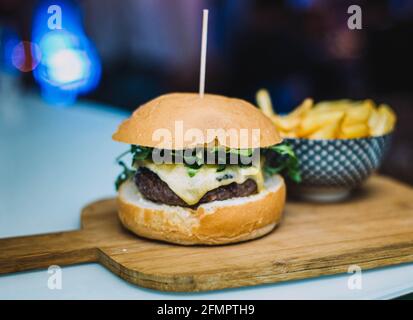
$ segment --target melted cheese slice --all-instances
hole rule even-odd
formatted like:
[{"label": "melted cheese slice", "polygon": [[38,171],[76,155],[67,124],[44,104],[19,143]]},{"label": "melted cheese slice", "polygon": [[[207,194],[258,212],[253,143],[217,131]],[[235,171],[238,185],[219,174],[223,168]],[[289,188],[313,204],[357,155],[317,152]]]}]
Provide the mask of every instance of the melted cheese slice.
[{"label": "melted cheese slice", "polygon": [[170,188],[176,194],[189,205],[194,205],[209,191],[234,182],[240,184],[244,182],[248,179],[252,179],[257,183],[258,191],[262,190],[264,181],[261,167],[241,167],[234,165],[228,165],[224,171],[217,172],[217,165],[205,165],[200,168],[193,178],[188,175],[186,166],[182,164],[155,164],[151,162],[145,161],[138,164],[141,167],[145,167],[158,175],[160,179],[166,183]]}]

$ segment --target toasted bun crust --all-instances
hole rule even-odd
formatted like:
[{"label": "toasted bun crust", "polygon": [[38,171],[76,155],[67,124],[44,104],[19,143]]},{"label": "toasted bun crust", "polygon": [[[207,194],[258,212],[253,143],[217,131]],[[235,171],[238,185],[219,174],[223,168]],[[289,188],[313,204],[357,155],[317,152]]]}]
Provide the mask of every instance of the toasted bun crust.
[{"label": "toasted bun crust", "polygon": [[196,210],[180,207],[154,203],[143,198],[132,181],[128,181],[122,184],[118,196],[118,211],[121,222],[128,229],[140,236],[179,244],[189,245],[202,244],[213,245],[237,242],[253,239],[268,233],[280,222],[285,202],[286,190],[283,178],[277,175],[272,177],[265,182],[265,189],[258,194],[245,197],[213,202],[200,205]]},{"label": "toasted bun crust", "polygon": [[[114,140],[121,142],[162,149],[181,149],[202,145],[215,144],[232,148],[255,148],[266,147],[280,143],[282,140],[272,122],[257,108],[243,100],[216,95],[207,94],[202,98],[196,93],[173,93],[160,96],[148,102],[137,109],[130,118],[124,121],[113,135]],[[239,139],[240,129],[247,133],[248,139]],[[181,139],[176,137],[182,137],[182,131],[185,135],[188,131],[188,136]],[[211,130],[218,130],[219,134],[214,134]],[[259,135],[253,132],[259,129]],[[181,129],[178,121],[182,121]],[[235,133],[238,139],[233,139]],[[165,133],[170,133],[169,138]]]}]

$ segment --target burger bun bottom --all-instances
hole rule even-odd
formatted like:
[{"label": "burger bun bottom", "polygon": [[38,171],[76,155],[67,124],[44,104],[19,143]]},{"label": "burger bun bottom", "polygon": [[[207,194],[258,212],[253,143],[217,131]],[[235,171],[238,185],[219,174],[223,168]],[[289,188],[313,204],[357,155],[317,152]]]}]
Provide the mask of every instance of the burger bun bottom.
[{"label": "burger bun bottom", "polygon": [[258,238],[270,232],[280,222],[285,202],[286,190],[283,178],[277,174],[265,180],[264,189],[257,194],[249,196],[202,204],[195,209],[159,204],[148,200],[143,197],[132,180],[126,181],[121,185],[118,196],[118,212],[120,220],[125,227],[137,235],[147,238],[185,245],[215,245],[239,242]]}]

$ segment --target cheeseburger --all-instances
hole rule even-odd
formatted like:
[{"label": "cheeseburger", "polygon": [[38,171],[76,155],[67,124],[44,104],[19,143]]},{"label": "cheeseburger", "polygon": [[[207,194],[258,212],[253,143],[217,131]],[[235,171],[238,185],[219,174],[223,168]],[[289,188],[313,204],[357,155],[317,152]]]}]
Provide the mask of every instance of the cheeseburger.
[{"label": "cheeseburger", "polygon": [[[130,149],[116,159],[123,169],[116,182],[118,193],[118,212],[120,220],[125,227],[139,236],[185,245],[204,244],[225,244],[253,239],[269,233],[280,221],[285,202],[286,190],[281,173],[286,173],[289,179],[296,181],[300,180],[297,159],[289,146],[284,144],[271,120],[249,103],[243,100],[207,94],[202,97],[191,93],[175,93],[161,96],[139,107],[130,118],[124,121],[113,135],[113,139],[130,145]],[[132,163],[127,164],[121,159],[129,154]]]}]

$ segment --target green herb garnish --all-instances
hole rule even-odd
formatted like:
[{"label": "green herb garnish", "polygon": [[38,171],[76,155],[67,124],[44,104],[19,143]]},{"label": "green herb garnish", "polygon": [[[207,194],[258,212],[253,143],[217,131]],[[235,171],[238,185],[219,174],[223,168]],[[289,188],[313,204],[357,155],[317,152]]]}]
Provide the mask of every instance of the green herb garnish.
[{"label": "green herb garnish", "polygon": [[[264,172],[270,175],[281,173],[286,173],[289,178],[293,181],[297,183],[301,182],[301,177],[299,167],[299,161],[293,150],[289,144],[284,143],[272,146],[268,148],[264,151],[267,157],[266,161],[264,165]],[[275,153],[275,157],[271,153]]]},{"label": "green herb garnish", "polygon": [[118,163],[123,169],[123,170],[118,176],[115,182],[115,189],[118,190],[121,184],[133,177],[136,171],[128,168],[124,162],[122,161],[118,161]]},{"label": "green herb garnish", "polygon": [[151,154],[153,150],[154,149],[149,147],[145,147],[134,145],[132,145],[130,151],[133,157],[133,163],[136,161],[142,161],[147,159]]},{"label": "green herb garnish", "polygon": [[195,168],[187,166],[187,172],[190,177],[194,177],[197,173],[199,170],[199,168]]}]

